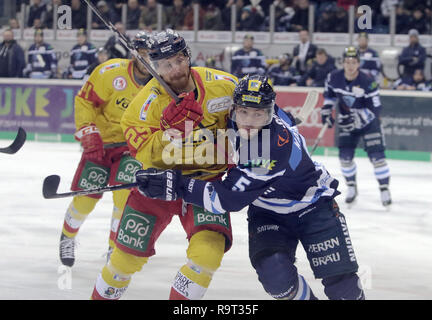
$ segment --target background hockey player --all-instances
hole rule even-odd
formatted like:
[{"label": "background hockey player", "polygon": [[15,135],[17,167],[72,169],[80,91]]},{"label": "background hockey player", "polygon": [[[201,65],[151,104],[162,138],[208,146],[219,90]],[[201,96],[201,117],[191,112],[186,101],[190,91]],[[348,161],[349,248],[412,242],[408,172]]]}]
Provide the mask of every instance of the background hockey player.
[{"label": "background hockey player", "polygon": [[85,29],[79,29],[77,33],[77,44],[72,48],[71,53],[70,60],[70,64],[66,72],[66,77],[70,79],[83,79],[86,74],[87,70],[96,60],[96,52],[97,50],[93,44],[87,41],[87,34]]},{"label": "background hockey player", "polygon": [[[83,153],[72,183],[72,191],[104,186],[111,184],[132,183],[134,170],[141,167],[139,163],[130,156],[126,142],[120,126],[121,117],[131,101],[151,78],[145,67],[134,58],[130,60],[124,59],[111,59],[96,68],[81,89],[75,99],[75,122],[77,130],[74,137],[81,142]],[[60,258],[63,265],[72,266],[75,260],[74,249],[75,237],[84,221],[102,196],[101,194],[74,197],[66,212],[60,243]],[[114,246],[113,240],[129,189],[113,191],[113,198],[114,204],[111,224],[110,249]],[[133,42],[135,47],[143,57],[147,59],[147,35],[143,32],[139,32]]]},{"label": "background hockey player", "polygon": [[382,203],[385,207],[391,204],[391,198],[389,190],[390,171],[386,161],[384,140],[379,117],[382,106],[380,100],[377,83],[367,75],[359,70],[360,64],[359,51],[354,47],[347,47],[343,55],[343,69],[334,71],[330,73],[326,82],[324,94],[324,105],[321,111],[323,125],[327,123],[330,128],[334,125],[334,119],[331,112],[337,104],[338,109],[337,128],[339,156],[343,175],[346,180],[348,187],[346,202],[351,203],[355,200],[357,193],[356,174],[357,170],[354,160],[355,149],[362,138],[364,143],[364,148],[374,168],[374,173],[379,185]]},{"label": "background hockey player", "polygon": [[358,47],[360,59],[360,70],[371,76],[375,81],[379,82],[379,76],[381,69],[381,62],[377,51],[369,47],[368,42],[369,40],[367,32],[363,32],[358,35]]},{"label": "background hockey player", "polygon": [[[203,154],[195,157],[195,151],[204,145],[215,151],[216,147],[211,141],[206,140],[205,132],[214,132],[220,128],[225,128],[228,110],[237,78],[225,72],[203,67],[191,67],[191,55],[184,39],[175,32],[169,29],[150,38],[149,55],[155,70],[175,93],[182,96],[181,102],[177,104],[154,77],[133,101],[123,116],[121,124],[132,154],[142,163],[144,169],[151,167],[166,169],[174,168],[180,170],[186,175],[192,175],[205,180],[214,180],[220,178],[227,168],[226,160],[219,162],[213,158],[208,162],[201,162]],[[214,273],[219,267],[224,254],[231,246],[232,237],[229,213],[218,216],[193,205],[183,205],[182,201],[165,201],[146,198],[135,189],[130,194],[121,220],[115,247],[108,263],[104,267],[98,278],[92,295],[92,299],[119,299],[127,288],[134,273],[140,271],[149,258],[155,254],[155,243],[174,215],[178,215],[189,241],[187,252],[187,263],[182,266],[176,276],[169,295],[170,299],[199,299],[205,294]],[[172,132],[177,132],[180,142],[179,149],[184,153],[169,164],[163,153],[171,146]],[[186,131],[186,121],[191,130]]]},{"label": "background hockey player", "polygon": [[266,73],[267,66],[265,61],[265,57],[262,52],[258,49],[253,47],[254,45],[254,37],[249,34],[245,34],[243,41],[243,48],[238,50],[233,54],[232,58],[231,69],[231,73],[237,77],[240,78],[248,74],[259,74],[261,75]]},{"label": "background hockey player", "polygon": [[[356,273],[358,268],[345,220],[333,198],[339,194],[337,190],[338,181],[331,177],[322,165],[312,161],[308,154],[304,140],[295,126],[293,118],[275,105],[275,93],[266,76],[245,76],[239,83],[234,92],[233,103],[229,113],[230,119],[229,127],[239,133],[235,146],[239,161],[236,167],[230,170],[223,181],[203,181],[187,178],[175,170],[159,171],[153,168],[138,171],[136,175],[140,191],[149,197],[167,200],[168,190],[172,189],[172,198],[182,197],[186,203],[193,203],[217,214],[222,214],[227,211],[237,211],[248,205],[249,253],[250,259],[265,290],[275,299],[317,299],[303,277],[299,275],[294,264],[296,248],[300,240],[305,249],[312,269],[316,278],[321,278],[327,296],[331,299],[364,299],[364,292],[358,285],[359,279]],[[269,152],[264,151],[269,145]]]},{"label": "background hockey player", "polygon": [[34,44],[31,45],[28,51],[28,62],[26,67],[23,71],[24,76],[29,78],[42,79],[57,78],[57,59],[53,48],[49,43],[44,42],[43,33],[43,29],[36,29],[34,35]]}]

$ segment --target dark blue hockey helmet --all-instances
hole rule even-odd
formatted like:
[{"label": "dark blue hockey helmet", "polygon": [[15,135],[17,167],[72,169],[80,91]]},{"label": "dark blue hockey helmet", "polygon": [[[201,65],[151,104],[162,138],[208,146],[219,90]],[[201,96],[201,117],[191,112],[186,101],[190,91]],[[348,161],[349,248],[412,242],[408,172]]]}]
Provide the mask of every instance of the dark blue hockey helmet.
[{"label": "dark blue hockey helmet", "polygon": [[139,31],[135,36],[132,42],[133,46],[135,50],[142,49],[149,49],[149,42],[148,42],[151,36],[151,35],[144,31]]},{"label": "dark blue hockey helmet", "polygon": [[236,108],[241,107],[246,107],[266,110],[268,113],[268,118],[266,122],[260,124],[265,125],[269,124],[272,120],[276,95],[273,88],[271,81],[267,76],[259,75],[247,75],[240,80],[235,89],[233,95],[233,104],[230,110],[230,119],[236,122]]},{"label": "dark blue hockey helmet", "polygon": [[183,52],[186,57],[187,55],[190,59],[190,53],[184,38],[180,36],[177,32],[171,29],[167,29],[164,31],[160,32],[153,36],[149,40],[149,54],[150,60],[155,61],[171,57],[180,52]]},{"label": "dark blue hockey helmet", "polygon": [[343,59],[348,58],[354,58],[360,61],[360,54],[357,48],[353,46],[350,46],[346,48],[345,47],[343,55]]}]

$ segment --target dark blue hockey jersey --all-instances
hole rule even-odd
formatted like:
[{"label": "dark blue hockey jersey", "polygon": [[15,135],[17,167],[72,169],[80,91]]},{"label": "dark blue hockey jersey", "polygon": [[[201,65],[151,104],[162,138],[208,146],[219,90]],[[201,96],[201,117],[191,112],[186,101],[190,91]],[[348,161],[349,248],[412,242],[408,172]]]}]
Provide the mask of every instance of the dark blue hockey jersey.
[{"label": "dark blue hockey jersey", "polygon": [[[229,170],[224,180],[211,182],[187,178],[183,188],[183,198],[185,202],[192,203],[218,214],[228,211],[237,211],[249,205],[265,210],[280,214],[300,213],[311,209],[320,202],[334,198],[339,192],[337,191],[338,181],[331,176],[322,165],[312,160],[308,153],[304,139],[299,133],[293,118],[275,105],[275,112],[271,124],[267,126],[257,135],[249,141],[237,138],[236,148],[238,161],[236,167]],[[258,153],[252,151],[254,145],[258,146]]]},{"label": "dark blue hockey jersey", "polygon": [[83,45],[77,44],[71,49],[70,65],[68,68],[68,77],[69,75],[74,79],[83,79],[89,66],[96,61],[96,52],[97,50],[93,44],[87,42]]},{"label": "dark blue hockey jersey", "polygon": [[24,75],[33,78],[40,78],[44,79],[51,78],[55,77],[57,72],[57,59],[53,47],[49,44],[43,43],[40,45],[32,44],[28,51],[28,63],[26,67],[23,71]]},{"label": "dark blue hockey jersey", "polygon": [[265,61],[265,57],[260,50],[256,49],[251,49],[251,51],[247,52],[243,49],[240,49],[233,54],[231,68],[231,73],[240,79],[247,74],[253,75],[258,74],[262,75],[265,74],[267,66]]},{"label": "dark blue hockey jersey", "polygon": [[371,76],[376,80],[377,80],[380,72],[381,66],[380,58],[379,57],[378,52],[370,48],[368,48],[363,52],[359,50],[360,56],[360,70]]},{"label": "dark blue hockey jersey", "polygon": [[337,105],[339,114],[345,115],[351,113],[354,117],[356,129],[362,129],[379,116],[382,107],[379,95],[379,86],[375,80],[361,71],[360,70],[357,78],[351,81],[346,80],[343,69],[341,70],[335,70],[329,74],[325,84],[324,95],[324,104],[323,109],[331,109]]}]

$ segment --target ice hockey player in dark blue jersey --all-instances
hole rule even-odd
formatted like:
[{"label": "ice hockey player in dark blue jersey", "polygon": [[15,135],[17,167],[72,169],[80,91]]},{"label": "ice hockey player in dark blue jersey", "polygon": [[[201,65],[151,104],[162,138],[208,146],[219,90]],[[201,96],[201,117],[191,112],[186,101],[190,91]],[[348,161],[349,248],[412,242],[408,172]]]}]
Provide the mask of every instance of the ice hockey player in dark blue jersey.
[{"label": "ice hockey player in dark blue jersey", "polygon": [[87,72],[87,69],[97,60],[96,54],[97,50],[95,46],[91,43],[87,41],[87,34],[85,29],[79,29],[77,33],[77,44],[72,48],[71,53],[70,60],[70,64],[66,71],[65,77],[72,79],[83,79]]},{"label": "ice hockey player in dark blue jersey", "polygon": [[236,51],[232,57],[231,73],[237,77],[240,78],[248,74],[253,75],[255,74],[262,75],[266,73],[267,66],[265,61],[265,57],[260,50],[253,47],[254,42],[254,38],[252,35],[246,34],[243,41],[243,48]]},{"label": "ice hockey player in dark blue jersey", "polygon": [[34,44],[31,45],[28,51],[28,63],[26,67],[23,71],[24,76],[31,78],[43,79],[56,78],[57,74],[57,60],[56,55],[53,48],[50,44],[44,42],[43,33],[43,29],[36,29],[34,35]]},{"label": "ice hockey player in dark blue jersey", "polygon": [[295,264],[295,253],[299,240],[303,245],[315,277],[322,279],[325,293],[330,299],[365,299],[357,273],[358,266],[344,216],[339,210],[334,198],[338,195],[338,181],[332,177],[323,166],[310,158],[303,138],[299,133],[293,118],[275,105],[275,94],[267,76],[245,76],[236,87],[229,115],[229,128],[237,134],[231,136],[236,156],[235,166],[230,169],[223,181],[207,181],[188,178],[173,170],[161,171],[153,168],[137,171],[136,176],[140,192],[148,197],[170,201],[181,197],[186,202],[203,207],[209,215],[216,217],[228,211],[237,211],[248,206],[249,252],[250,259],[266,292],[276,299],[317,299],[305,279],[298,273]]},{"label": "ice hockey player in dark blue jersey", "polygon": [[338,119],[338,129],[337,127],[339,155],[342,171],[348,186],[347,196],[345,201],[351,205],[357,197],[356,170],[354,159],[355,149],[362,138],[364,142],[364,148],[374,168],[374,173],[379,185],[382,204],[387,208],[392,202],[389,189],[390,171],[386,160],[384,138],[379,118],[382,106],[380,101],[378,84],[369,76],[359,70],[360,64],[359,51],[354,47],[347,47],[343,55],[343,69],[334,71],[329,74],[325,84],[324,97],[324,104],[321,110],[323,124],[327,123],[329,127],[333,127],[334,121],[332,114],[334,107],[337,106]]},{"label": "ice hockey player in dark blue jersey", "polygon": [[381,62],[379,57],[378,52],[368,46],[368,34],[365,32],[361,32],[358,36],[358,43],[359,47],[358,47],[360,59],[360,70],[371,76],[375,81],[378,81],[380,70],[381,72]]}]

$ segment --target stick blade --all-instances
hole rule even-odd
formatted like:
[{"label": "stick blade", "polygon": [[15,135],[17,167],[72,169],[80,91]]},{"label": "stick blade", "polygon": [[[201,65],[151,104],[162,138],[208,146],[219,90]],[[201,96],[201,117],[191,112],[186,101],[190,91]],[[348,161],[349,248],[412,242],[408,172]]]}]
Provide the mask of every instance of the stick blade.
[{"label": "stick blade", "polygon": [[5,148],[0,148],[0,152],[3,153],[10,154],[14,154],[19,150],[20,150],[24,143],[25,143],[27,135],[25,130],[23,128],[19,127],[16,137],[11,145]]},{"label": "stick blade", "polygon": [[60,183],[60,176],[56,175],[50,175],[45,178],[43,184],[43,195],[45,199],[49,199],[56,198],[58,187]]}]

